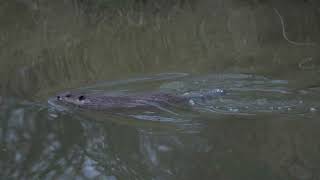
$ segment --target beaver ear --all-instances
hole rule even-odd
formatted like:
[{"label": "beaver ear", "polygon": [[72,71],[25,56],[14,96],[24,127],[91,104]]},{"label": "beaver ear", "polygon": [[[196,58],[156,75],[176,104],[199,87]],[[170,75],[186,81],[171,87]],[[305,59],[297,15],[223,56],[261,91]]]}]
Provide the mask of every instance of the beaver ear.
[{"label": "beaver ear", "polygon": [[78,100],[81,101],[85,99],[85,96],[82,95],[78,97]]}]

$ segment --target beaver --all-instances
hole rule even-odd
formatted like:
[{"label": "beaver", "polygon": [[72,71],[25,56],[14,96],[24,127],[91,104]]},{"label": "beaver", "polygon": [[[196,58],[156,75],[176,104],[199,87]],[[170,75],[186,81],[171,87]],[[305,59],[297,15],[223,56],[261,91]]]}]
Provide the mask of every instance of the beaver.
[{"label": "beaver", "polygon": [[216,90],[207,91],[204,93],[183,93],[182,95],[170,93],[162,92],[144,93],[138,94],[134,94],[114,95],[106,93],[100,92],[93,93],[71,92],[62,93],[56,96],[56,100],[64,104],[71,105],[87,109],[102,110],[117,109],[121,109],[151,107],[156,107],[158,108],[163,106],[185,104],[194,105],[196,100],[202,100],[226,93],[220,89],[214,89]]}]

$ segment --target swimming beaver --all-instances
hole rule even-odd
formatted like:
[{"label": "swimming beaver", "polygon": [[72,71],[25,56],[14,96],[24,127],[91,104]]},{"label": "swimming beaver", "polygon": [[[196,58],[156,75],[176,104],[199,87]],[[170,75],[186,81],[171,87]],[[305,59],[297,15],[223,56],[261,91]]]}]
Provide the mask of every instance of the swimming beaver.
[{"label": "swimming beaver", "polygon": [[71,92],[63,93],[57,96],[56,97],[57,101],[62,103],[67,104],[75,105],[82,108],[99,110],[118,109],[123,109],[143,107],[156,107],[158,108],[165,105],[189,104],[193,105],[195,99],[203,99],[219,95],[224,94],[224,90],[219,89],[215,89],[204,93],[185,93],[181,95],[159,92],[153,93],[139,94],[117,95],[112,95],[104,93],[91,93]]}]

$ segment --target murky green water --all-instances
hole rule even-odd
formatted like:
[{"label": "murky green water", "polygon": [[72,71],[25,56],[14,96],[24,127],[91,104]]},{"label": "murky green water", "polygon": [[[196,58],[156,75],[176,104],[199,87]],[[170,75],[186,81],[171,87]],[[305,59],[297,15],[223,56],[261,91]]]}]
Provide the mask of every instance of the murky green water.
[{"label": "murky green water", "polygon": [[[17,0],[0,3],[0,179],[104,179],[111,180],[134,179],[234,179],[238,180],[275,179],[292,179],[311,180],[320,178],[320,146],[319,135],[320,121],[319,46],[320,38],[319,3],[315,1],[211,1],[164,1],[160,3],[153,1],[127,1],[119,3],[94,5],[84,1],[60,2]],[[154,109],[136,109],[117,111],[98,111],[69,107],[55,102],[56,94],[67,91],[104,92],[119,94],[165,92],[181,95],[188,93],[200,95],[214,89],[224,89],[226,94],[210,98],[190,99],[189,103],[172,106],[162,106],[155,104]]]}]

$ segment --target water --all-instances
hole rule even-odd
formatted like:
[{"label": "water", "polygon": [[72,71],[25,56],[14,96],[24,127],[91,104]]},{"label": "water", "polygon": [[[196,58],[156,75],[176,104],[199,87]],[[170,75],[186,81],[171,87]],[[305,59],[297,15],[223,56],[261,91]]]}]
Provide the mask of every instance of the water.
[{"label": "water", "polygon": [[[228,92],[224,95],[218,96],[200,103],[192,104],[190,108],[172,107],[166,111],[162,109],[151,111],[138,110],[119,112],[100,112],[77,109],[72,110],[50,103],[35,103],[12,98],[2,99],[1,114],[2,124],[1,133],[2,145],[1,149],[2,161],[2,175],[16,179],[25,178],[53,179],[57,178],[68,179],[72,178],[99,179],[159,179],[200,178],[209,179],[221,174],[227,178],[235,179],[258,178],[281,178],[281,171],[298,177],[313,176],[313,163],[317,163],[317,147],[313,141],[318,133],[317,128],[320,124],[318,120],[319,99],[318,92],[313,90],[304,90],[303,93],[288,88],[288,82],[284,80],[271,80],[263,77],[243,74],[223,74],[198,77],[185,76],[181,77],[171,76],[177,74],[167,74],[165,78],[159,81],[158,76],[115,82],[103,82],[79,89],[87,91],[101,91],[116,90],[125,93],[139,89],[143,86],[145,91],[152,90],[181,93],[189,90],[195,92],[197,88],[199,93],[209,88],[220,87]],[[152,81],[152,86],[148,85]]]},{"label": "water", "polygon": [[[307,180],[320,179],[319,132],[320,91],[319,84],[319,32],[318,9],[319,3],[315,1],[276,2],[248,1],[194,1],[154,2],[135,4],[133,0],[112,4],[91,4],[85,1],[41,2],[22,0],[0,2],[0,120],[0,179],[103,179],[110,180],[133,179],[153,179],[157,180],[178,179],[232,179],[241,180],[256,179]],[[135,93],[166,92],[182,95],[201,95],[211,91],[224,90],[225,95],[208,98],[191,98],[188,104],[173,106],[157,106],[153,110],[139,109],[116,111],[95,111],[65,106],[54,102],[55,94],[74,90],[88,92],[107,92],[116,95]]]}]

